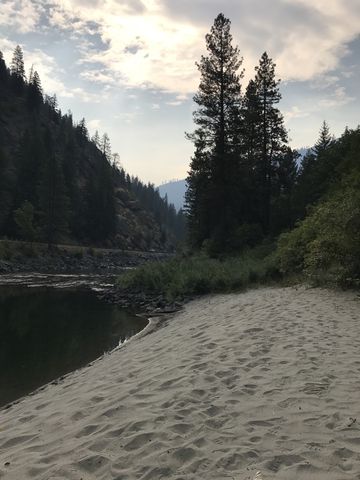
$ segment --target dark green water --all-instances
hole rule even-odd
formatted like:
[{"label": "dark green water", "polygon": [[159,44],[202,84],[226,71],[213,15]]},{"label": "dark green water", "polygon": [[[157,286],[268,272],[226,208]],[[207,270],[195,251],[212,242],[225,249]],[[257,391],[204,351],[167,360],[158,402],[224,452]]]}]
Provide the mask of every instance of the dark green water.
[{"label": "dark green water", "polygon": [[8,287],[0,286],[0,407],[67,373],[85,365],[118,345],[119,341],[123,341],[146,327],[147,321],[125,312],[116,306],[101,302],[91,291],[43,288]]}]

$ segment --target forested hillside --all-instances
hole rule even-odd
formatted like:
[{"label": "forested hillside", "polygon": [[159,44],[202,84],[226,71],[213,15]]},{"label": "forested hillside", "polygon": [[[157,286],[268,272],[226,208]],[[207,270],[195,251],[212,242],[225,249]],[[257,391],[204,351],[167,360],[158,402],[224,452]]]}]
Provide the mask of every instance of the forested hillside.
[{"label": "forested hillside", "polygon": [[38,73],[32,69],[27,80],[25,72],[22,49],[17,46],[9,69],[6,64],[0,51],[0,237],[19,238],[31,241],[43,241],[51,245],[58,242],[82,243],[130,249],[155,250],[172,249],[178,240],[182,238],[184,229],[184,217],[163,199],[152,184],[143,184],[138,178],[130,177],[119,164],[118,155],[111,152],[110,140],[106,133],[100,137],[98,131],[90,140],[85,120],[75,123],[70,112],[63,114],[60,110],[55,96],[44,95]]}]

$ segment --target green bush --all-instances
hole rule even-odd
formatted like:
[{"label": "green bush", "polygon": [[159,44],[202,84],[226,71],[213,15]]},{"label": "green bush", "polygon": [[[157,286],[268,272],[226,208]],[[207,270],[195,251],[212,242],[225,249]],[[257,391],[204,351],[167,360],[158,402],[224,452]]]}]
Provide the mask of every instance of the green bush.
[{"label": "green bush", "polygon": [[281,235],[278,244],[277,256],[281,271],[285,274],[296,272],[301,272],[308,278],[317,284],[327,283],[345,286],[352,286],[359,285],[360,279],[360,191],[357,186],[348,184],[342,189],[335,192],[328,198],[315,207],[308,217],[297,226],[292,232]]},{"label": "green bush", "polygon": [[177,257],[165,262],[157,263],[150,263],[123,274],[118,280],[119,285],[124,288],[137,289],[149,293],[165,295],[169,301],[180,297],[217,292],[228,292],[238,290],[251,284],[268,282],[280,274],[276,264],[276,258],[270,255],[263,257],[263,250],[254,249],[249,251],[241,256],[222,259],[210,258],[204,254],[184,257]]}]

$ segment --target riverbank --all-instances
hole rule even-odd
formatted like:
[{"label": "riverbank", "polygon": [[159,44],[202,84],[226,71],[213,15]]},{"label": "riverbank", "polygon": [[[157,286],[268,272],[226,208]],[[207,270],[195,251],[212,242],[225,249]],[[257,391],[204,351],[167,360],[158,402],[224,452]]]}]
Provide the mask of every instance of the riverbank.
[{"label": "riverbank", "polygon": [[110,249],[91,248],[76,246],[62,246],[54,247],[50,251],[44,244],[35,244],[31,246],[23,242],[8,242],[2,241],[1,246],[3,251],[0,257],[0,274],[23,273],[35,272],[38,273],[54,273],[58,274],[75,273],[86,273],[90,274],[99,273],[118,273],[122,269],[136,267],[145,263],[161,261],[169,258],[173,255],[165,252],[147,252]]},{"label": "riverbank", "polygon": [[358,352],[360,302],[355,293],[299,288],[266,288],[239,294],[210,296],[189,303],[169,321],[165,320],[152,334],[136,338],[88,367],[69,375],[57,385],[50,385],[1,413],[0,475],[7,480],[22,478],[84,480],[185,478],[189,480],[233,478],[237,480],[253,479],[259,471],[262,479],[355,479],[360,471],[360,409],[358,400],[360,363]]}]

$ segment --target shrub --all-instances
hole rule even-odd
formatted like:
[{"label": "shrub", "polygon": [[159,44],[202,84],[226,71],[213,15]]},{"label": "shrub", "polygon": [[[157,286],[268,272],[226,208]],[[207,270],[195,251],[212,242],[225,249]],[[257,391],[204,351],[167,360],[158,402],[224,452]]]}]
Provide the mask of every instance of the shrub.
[{"label": "shrub", "polygon": [[119,277],[118,282],[121,287],[135,289],[154,294],[163,294],[170,300],[190,295],[195,295],[216,292],[228,292],[241,289],[252,283],[266,283],[280,273],[276,265],[276,257],[271,255],[263,258],[256,249],[248,251],[239,257],[230,257],[223,259],[210,258],[204,254],[184,257],[177,257],[165,262],[157,263],[149,263],[126,273]]},{"label": "shrub", "polygon": [[277,255],[281,271],[286,274],[294,272],[301,272],[308,278],[316,283],[328,283],[346,286],[358,285],[360,280],[360,191],[353,185],[345,185],[344,189],[338,190],[315,207],[309,216],[296,227],[292,232],[284,234],[279,238]]}]

